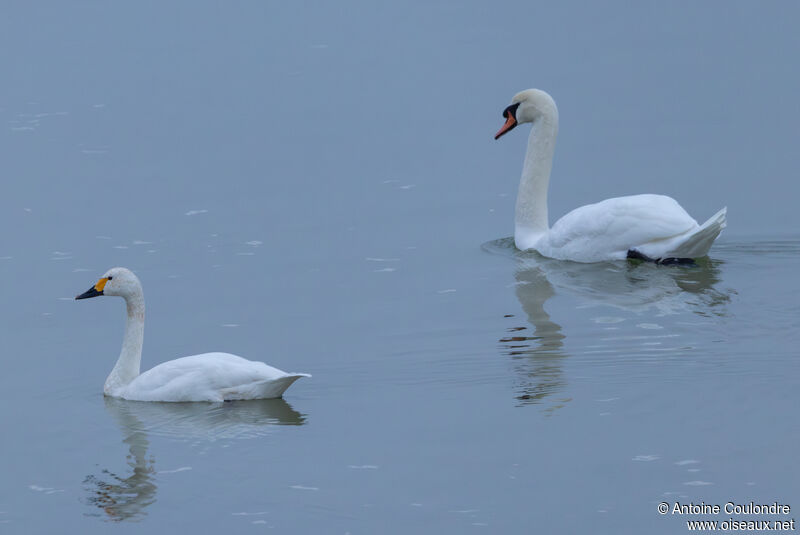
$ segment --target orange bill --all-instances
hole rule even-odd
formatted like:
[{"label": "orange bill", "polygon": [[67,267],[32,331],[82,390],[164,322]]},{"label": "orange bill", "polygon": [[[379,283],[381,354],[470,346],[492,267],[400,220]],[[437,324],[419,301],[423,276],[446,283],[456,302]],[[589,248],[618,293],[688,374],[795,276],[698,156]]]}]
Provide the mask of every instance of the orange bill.
[{"label": "orange bill", "polygon": [[517,121],[512,113],[507,113],[507,119],[505,123],[502,127],[496,134],[494,139],[496,140],[503,135],[512,129],[517,125]]}]

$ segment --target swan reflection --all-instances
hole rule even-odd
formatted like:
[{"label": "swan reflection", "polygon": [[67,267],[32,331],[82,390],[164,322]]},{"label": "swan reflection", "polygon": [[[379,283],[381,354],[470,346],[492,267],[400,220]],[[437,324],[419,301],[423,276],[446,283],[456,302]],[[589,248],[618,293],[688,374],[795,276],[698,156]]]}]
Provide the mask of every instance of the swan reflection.
[{"label": "swan reflection", "polygon": [[138,419],[130,412],[118,404],[120,400],[115,400],[109,405],[110,398],[106,398],[106,407],[120,426],[124,436],[123,443],[128,446],[129,453],[126,463],[131,475],[124,477],[104,468],[100,475],[88,475],[84,481],[84,488],[88,493],[87,503],[100,509],[110,521],[139,520],[145,515],[145,509],[155,501],[157,488],[155,480],[155,460],[147,456],[149,444],[148,437]]},{"label": "swan reflection", "polygon": [[284,399],[254,400],[214,404],[202,403],[160,403],[128,401],[116,398],[104,397],[106,409],[119,426],[124,437],[123,442],[128,448],[126,473],[122,476],[104,468],[100,473],[87,476],[84,481],[84,488],[88,495],[84,502],[100,510],[89,516],[105,516],[108,521],[139,521],[146,515],[146,508],[156,500],[159,473],[168,473],[176,470],[158,472],[153,454],[147,454],[150,444],[149,435],[166,436],[176,439],[203,442],[225,439],[242,439],[258,437],[270,433],[274,425],[304,425],[307,416],[295,410]]},{"label": "swan reflection", "polygon": [[546,302],[557,294],[580,298],[577,308],[612,307],[638,314],[647,312],[659,316],[689,312],[703,316],[726,316],[733,289],[718,289],[721,278],[721,261],[703,258],[694,267],[676,267],[622,262],[586,264],[548,259],[534,252],[520,252],[514,247],[512,237],[487,243],[482,247],[488,252],[512,258],[517,264],[515,275],[515,292],[529,325],[511,324],[499,341],[504,352],[512,358],[520,383],[516,390],[516,397],[522,404],[541,403],[547,398],[553,410],[569,400],[556,400],[549,397],[564,389],[566,382],[562,369],[565,336],[560,325],[545,309]]},{"label": "swan reflection", "polygon": [[[547,397],[561,390],[565,383],[561,366],[561,361],[566,355],[563,351],[564,334],[560,325],[552,320],[544,308],[544,303],[556,293],[540,268],[519,269],[515,274],[516,282],[515,289],[517,297],[533,330],[532,334],[525,326],[519,325],[507,328],[508,334],[499,340],[506,354],[512,357],[515,370],[519,377],[519,383],[516,388],[516,395],[521,404],[540,403]],[[560,400],[549,409],[556,409],[567,400]]]},{"label": "swan reflection", "polygon": [[575,296],[584,300],[579,307],[609,306],[635,313],[653,312],[657,315],[667,315],[688,312],[700,315],[727,315],[725,305],[730,301],[732,290],[721,290],[716,287],[720,281],[722,262],[704,258],[692,267],[670,266],[659,266],[649,263],[618,262],[610,263],[583,264],[544,258],[535,253],[518,253],[519,270],[539,269],[560,294]]}]

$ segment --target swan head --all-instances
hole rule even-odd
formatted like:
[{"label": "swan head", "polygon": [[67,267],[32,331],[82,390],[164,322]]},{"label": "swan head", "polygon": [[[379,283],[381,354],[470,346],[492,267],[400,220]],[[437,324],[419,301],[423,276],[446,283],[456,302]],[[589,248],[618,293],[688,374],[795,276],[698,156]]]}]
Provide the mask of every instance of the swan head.
[{"label": "swan head", "polygon": [[85,299],[104,295],[128,297],[142,294],[141,284],[139,280],[133,272],[123,267],[116,267],[110,269],[87,291],[75,297],[76,300]]},{"label": "swan head", "polygon": [[495,140],[511,130],[519,124],[533,122],[540,120],[557,123],[558,115],[556,104],[550,95],[544,91],[536,89],[529,89],[518,93],[512,98],[511,103],[503,112],[503,116],[506,120],[505,125],[495,134]]}]

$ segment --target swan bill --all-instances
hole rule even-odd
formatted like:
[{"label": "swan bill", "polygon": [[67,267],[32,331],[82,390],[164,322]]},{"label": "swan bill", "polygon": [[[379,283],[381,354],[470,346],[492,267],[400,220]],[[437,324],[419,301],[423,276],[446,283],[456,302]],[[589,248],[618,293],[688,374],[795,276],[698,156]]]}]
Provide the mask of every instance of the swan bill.
[{"label": "swan bill", "polygon": [[79,300],[84,299],[91,298],[104,295],[102,291],[97,291],[94,286],[85,292],[75,297],[75,300]]},{"label": "swan bill", "polygon": [[506,122],[496,134],[494,138],[496,140],[517,126],[518,124],[516,117],[516,111],[519,106],[519,103],[508,106],[503,112],[503,117],[506,117]]},{"label": "swan bill", "polygon": [[95,285],[85,292],[75,297],[76,300],[80,300],[104,295],[103,291],[106,284],[109,278],[101,278]]}]

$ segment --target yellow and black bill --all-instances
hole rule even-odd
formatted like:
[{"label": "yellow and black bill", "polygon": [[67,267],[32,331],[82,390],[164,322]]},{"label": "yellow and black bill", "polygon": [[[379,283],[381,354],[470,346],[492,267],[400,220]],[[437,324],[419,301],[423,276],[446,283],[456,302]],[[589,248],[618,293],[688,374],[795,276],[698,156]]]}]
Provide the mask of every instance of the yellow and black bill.
[{"label": "yellow and black bill", "polygon": [[76,300],[85,299],[104,295],[103,290],[109,278],[101,278],[95,285],[85,292],[75,297]]}]

